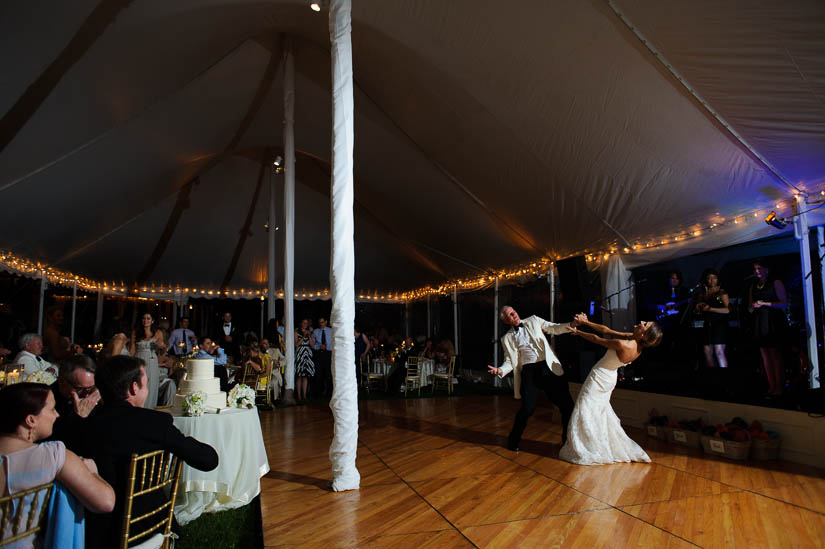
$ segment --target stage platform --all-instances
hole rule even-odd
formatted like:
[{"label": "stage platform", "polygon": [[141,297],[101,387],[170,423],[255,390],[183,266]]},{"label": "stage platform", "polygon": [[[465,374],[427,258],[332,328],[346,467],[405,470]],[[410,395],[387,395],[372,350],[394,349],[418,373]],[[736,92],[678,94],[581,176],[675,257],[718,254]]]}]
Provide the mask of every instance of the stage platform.
[{"label": "stage platform", "polygon": [[358,466],[362,479],[359,491],[333,493],[327,487],[330,466],[327,454],[333,429],[329,407],[319,404],[260,412],[271,472],[263,478],[261,498],[265,547],[579,547],[590,549],[605,547],[825,547],[825,469],[785,462],[739,462],[708,456],[698,450],[676,447],[648,437],[641,429],[630,427],[626,430],[650,455],[654,464],[621,464],[590,467],[573,465],[557,459],[561,429],[545,399],[539,406],[528,427],[519,453],[511,452],[503,446],[519,403],[508,396],[361,401]]}]

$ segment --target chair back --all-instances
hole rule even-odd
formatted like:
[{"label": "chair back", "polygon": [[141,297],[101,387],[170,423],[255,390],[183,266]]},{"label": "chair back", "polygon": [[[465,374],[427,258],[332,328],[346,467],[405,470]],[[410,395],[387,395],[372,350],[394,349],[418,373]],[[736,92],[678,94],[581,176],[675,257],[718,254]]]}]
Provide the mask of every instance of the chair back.
[{"label": "chair back", "polygon": [[[54,489],[54,482],[45,484],[11,495],[0,498],[0,512],[2,516],[0,523],[2,539],[0,543],[0,547],[9,545],[17,541],[36,534],[43,528],[47,514],[48,505]],[[28,512],[24,513],[29,502]]]},{"label": "chair back", "polygon": [[258,376],[257,381],[256,390],[265,390],[270,384],[270,379],[272,374],[273,364],[274,362],[268,354],[262,352],[261,357],[263,371]]},{"label": "chair back", "polygon": [[256,388],[259,374],[246,360],[244,363],[242,375],[240,382],[252,388]]},{"label": "chair back", "polygon": [[[168,547],[174,507],[182,465],[182,461],[168,451],[157,450],[142,455],[132,454],[129,469],[127,492],[125,501],[122,531],[120,539],[120,548],[126,549],[131,542],[154,533],[161,533],[165,537],[162,547]],[[136,517],[132,516],[134,499],[155,492],[164,493],[167,486],[169,487],[169,500],[154,509]],[[150,519],[152,523],[147,527],[141,526],[143,530],[133,534],[130,529],[138,522]]]},{"label": "chair back", "polygon": [[420,367],[418,357],[409,357],[406,364],[407,372],[407,377],[418,377],[420,374]]},{"label": "chair back", "polygon": [[448,368],[448,375],[452,378],[454,374],[454,370],[456,361],[456,355],[455,355],[451,357]]},{"label": "chair back", "polygon": [[370,355],[366,355],[359,358],[359,362],[360,370],[362,376],[370,374]]}]

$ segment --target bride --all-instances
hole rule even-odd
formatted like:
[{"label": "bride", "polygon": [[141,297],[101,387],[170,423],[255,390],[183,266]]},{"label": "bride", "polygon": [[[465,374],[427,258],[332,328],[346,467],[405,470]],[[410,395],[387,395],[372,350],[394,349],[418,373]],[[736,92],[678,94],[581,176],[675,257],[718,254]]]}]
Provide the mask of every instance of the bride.
[{"label": "bride", "polygon": [[607,348],[605,355],[594,365],[582,386],[568,426],[568,439],[560,451],[559,459],[583,465],[592,465],[633,461],[650,463],[650,458],[641,447],[627,436],[610,404],[610,398],[617,381],[617,369],[640,357],[643,348],[656,346],[662,339],[662,329],[654,322],[642,322],[634,326],[632,333],[617,332],[605,326],[588,321],[586,314],[580,313],[574,319],[582,326],[588,326],[600,334],[615,338],[609,339],[571,327],[571,332],[587,340]]}]

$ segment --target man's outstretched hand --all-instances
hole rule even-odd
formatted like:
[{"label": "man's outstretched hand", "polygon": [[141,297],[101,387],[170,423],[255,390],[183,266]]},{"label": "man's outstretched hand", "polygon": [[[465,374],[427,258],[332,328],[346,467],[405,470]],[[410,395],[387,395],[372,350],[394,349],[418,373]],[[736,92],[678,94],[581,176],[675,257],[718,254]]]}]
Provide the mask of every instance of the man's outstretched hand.
[{"label": "man's outstretched hand", "polygon": [[488,373],[492,374],[493,375],[500,375],[501,373],[501,369],[488,365]]}]

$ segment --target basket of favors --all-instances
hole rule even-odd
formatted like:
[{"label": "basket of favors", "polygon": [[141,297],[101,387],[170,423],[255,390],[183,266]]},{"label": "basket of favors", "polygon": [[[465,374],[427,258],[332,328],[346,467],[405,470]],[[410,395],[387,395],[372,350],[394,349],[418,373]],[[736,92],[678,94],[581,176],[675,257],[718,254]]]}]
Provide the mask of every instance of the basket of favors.
[{"label": "basket of favors", "polygon": [[741,418],[735,417],[730,423],[705,426],[702,431],[701,444],[706,454],[723,456],[730,459],[741,460],[748,458],[751,447],[751,437],[748,424]]},{"label": "basket of favors", "polygon": [[702,446],[701,441],[701,431],[706,425],[700,417],[694,420],[685,420],[679,421],[671,420],[668,425],[667,431],[668,441],[674,444],[690,447],[699,448]]},{"label": "basket of favors", "polygon": [[667,434],[668,416],[660,414],[656,408],[650,410],[648,422],[645,425],[646,432],[650,436],[662,440],[667,440]]},{"label": "basket of favors", "polygon": [[756,460],[774,460],[778,459],[782,440],[779,434],[775,431],[769,430],[765,430],[760,422],[755,420],[750,425],[751,446],[750,457]]}]

